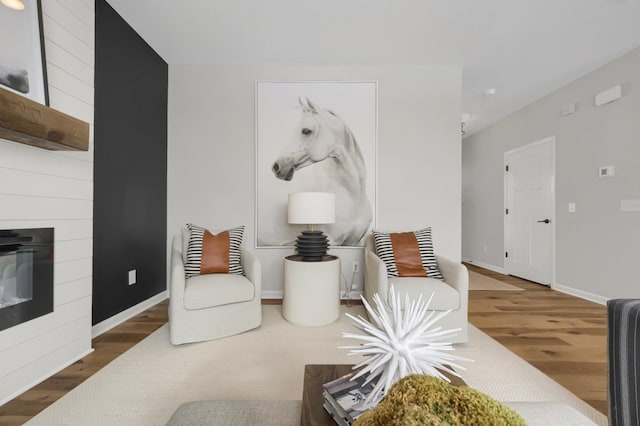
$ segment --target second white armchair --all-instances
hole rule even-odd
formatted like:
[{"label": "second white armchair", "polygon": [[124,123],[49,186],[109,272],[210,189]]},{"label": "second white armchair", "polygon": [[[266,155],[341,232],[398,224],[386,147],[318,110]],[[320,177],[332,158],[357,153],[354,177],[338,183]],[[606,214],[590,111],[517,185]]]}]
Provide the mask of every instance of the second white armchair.
[{"label": "second white armchair", "polygon": [[421,294],[425,301],[434,294],[428,309],[436,311],[445,311],[451,309],[450,313],[440,320],[437,325],[441,326],[445,329],[461,329],[450,343],[465,343],[468,339],[468,271],[462,263],[453,261],[436,255],[437,265],[445,280],[425,277],[388,277],[387,269],[384,262],[376,253],[373,235],[366,239],[364,255],[365,270],[364,291],[365,297],[368,303],[373,306],[373,295],[378,293],[381,299],[388,303],[389,286],[393,283],[396,293],[400,295],[401,303],[404,303],[406,293],[413,299],[417,299]]}]

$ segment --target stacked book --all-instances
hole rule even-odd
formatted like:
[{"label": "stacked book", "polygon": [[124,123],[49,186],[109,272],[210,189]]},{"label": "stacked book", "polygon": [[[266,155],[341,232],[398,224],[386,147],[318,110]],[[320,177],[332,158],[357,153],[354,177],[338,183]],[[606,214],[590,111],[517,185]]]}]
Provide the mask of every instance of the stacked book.
[{"label": "stacked book", "polygon": [[329,413],[338,425],[343,426],[351,426],[356,419],[376,404],[365,404],[365,399],[372,390],[375,384],[371,382],[365,385],[366,376],[361,376],[354,380],[351,380],[356,373],[352,372],[328,383],[323,384],[324,409]]}]

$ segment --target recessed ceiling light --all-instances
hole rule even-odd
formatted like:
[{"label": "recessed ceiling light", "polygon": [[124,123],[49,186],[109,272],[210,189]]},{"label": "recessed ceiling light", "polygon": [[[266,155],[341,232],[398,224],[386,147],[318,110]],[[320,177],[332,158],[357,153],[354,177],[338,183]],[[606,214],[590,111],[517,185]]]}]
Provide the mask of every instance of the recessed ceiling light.
[{"label": "recessed ceiling light", "polygon": [[10,8],[16,10],[23,10],[25,6],[21,0],[0,0],[1,3]]}]

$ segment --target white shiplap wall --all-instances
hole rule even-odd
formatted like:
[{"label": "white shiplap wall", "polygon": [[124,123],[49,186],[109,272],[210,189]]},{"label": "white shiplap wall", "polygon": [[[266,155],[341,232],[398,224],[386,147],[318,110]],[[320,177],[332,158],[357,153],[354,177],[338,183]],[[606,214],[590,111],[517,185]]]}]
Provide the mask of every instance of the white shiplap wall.
[{"label": "white shiplap wall", "polygon": [[48,151],[0,139],[0,229],[39,227],[55,227],[54,312],[50,314],[0,332],[0,405],[91,351],[91,341],[93,197],[94,33],[95,0],[42,0],[43,20],[49,87],[50,107],[91,123],[89,152],[60,152]]}]

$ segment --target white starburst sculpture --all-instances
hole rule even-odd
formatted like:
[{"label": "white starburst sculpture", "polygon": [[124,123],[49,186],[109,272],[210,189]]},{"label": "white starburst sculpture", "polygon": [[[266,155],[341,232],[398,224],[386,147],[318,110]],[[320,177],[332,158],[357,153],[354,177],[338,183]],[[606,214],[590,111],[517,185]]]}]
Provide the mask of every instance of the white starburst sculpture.
[{"label": "white starburst sculpture", "polygon": [[466,369],[454,362],[473,360],[450,354],[454,349],[451,344],[442,342],[442,340],[455,335],[460,329],[443,330],[433,325],[451,311],[437,312],[427,310],[434,294],[425,302],[421,296],[415,301],[406,296],[404,310],[401,309],[400,299],[392,285],[389,290],[391,303],[388,308],[377,293],[373,297],[377,309],[373,309],[362,296],[362,300],[372,322],[368,321],[361,316],[356,317],[350,314],[345,314],[352,320],[353,325],[367,333],[367,335],[342,332],[343,337],[365,341],[357,346],[344,346],[339,348],[350,350],[349,355],[365,355],[365,359],[352,368],[355,370],[364,366],[352,379],[368,374],[365,384],[380,376],[377,382],[365,400],[365,404],[376,404],[398,380],[411,374],[426,374],[450,381],[442,372],[461,377],[453,368]]}]

